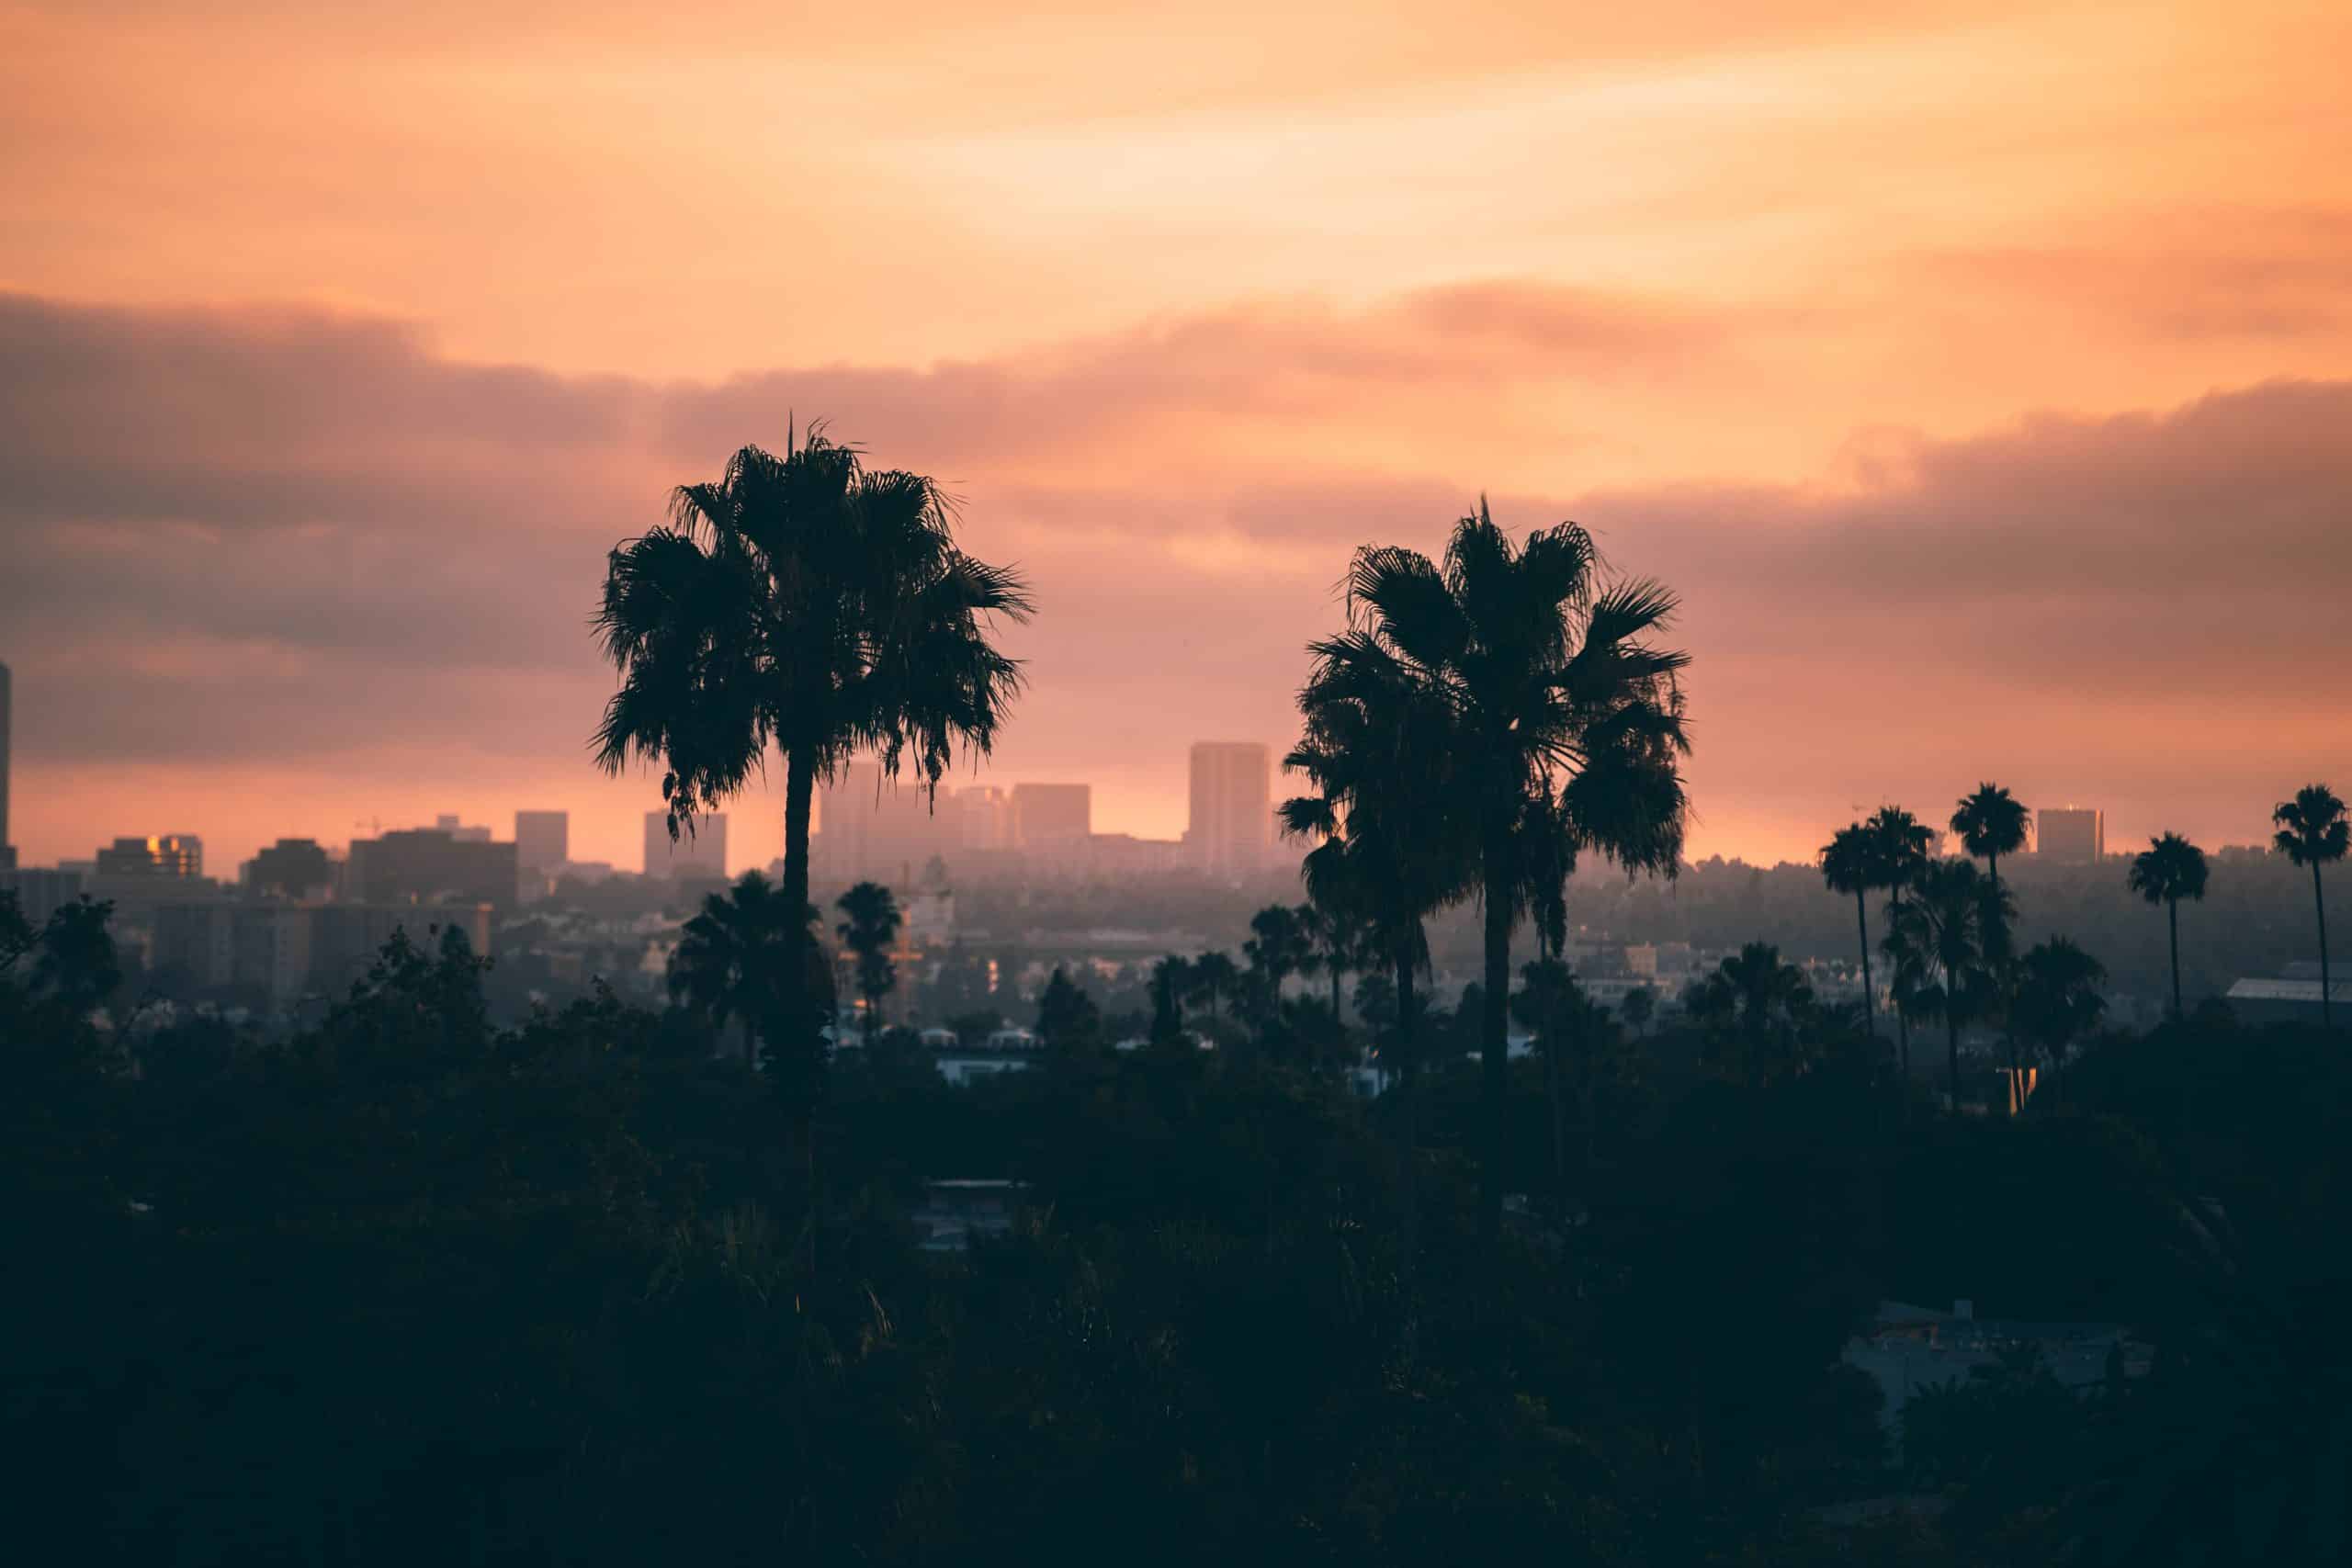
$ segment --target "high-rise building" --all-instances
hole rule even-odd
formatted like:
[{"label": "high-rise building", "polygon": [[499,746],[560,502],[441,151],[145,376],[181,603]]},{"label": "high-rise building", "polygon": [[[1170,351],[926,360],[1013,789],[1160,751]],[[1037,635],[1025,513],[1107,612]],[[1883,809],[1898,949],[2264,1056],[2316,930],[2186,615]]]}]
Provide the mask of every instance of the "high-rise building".
[{"label": "high-rise building", "polygon": [[948,820],[948,837],[954,848],[971,851],[1002,851],[1014,847],[1014,829],[1012,802],[1006,791],[995,785],[973,784],[958,790],[940,803],[939,813]]},{"label": "high-rise building", "polygon": [[95,873],[102,877],[148,877],[196,879],[203,875],[201,839],[193,834],[168,834],[145,837],[117,838],[111,846],[96,851]]},{"label": "high-rise building", "polygon": [[728,816],[724,813],[696,814],[690,831],[683,827],[675,841],[671,839],[666,811],[654,811],[645,814],[643,873],[647,877],[668,878],[687,876],[726,878]]},{"label": "high-rise building", "polygon": [[1270,750],[1263,743],[1204,741],[1193,744],[1190,755],[1190,823],[1184,842],[1193,865],[1214,876],[1251,874],[1264,867],[1273,838]]},{"label": "high-rise building", "polygon": [[254,859],[244,864],[243,881],[249,891],[256,895],[301,900],[323,897],[333,890],[336,878],[334,864],[324,849],[311,839],[280,839],[273,845],[258,852]]},{"label": "high-rise building", "polygon": [[2036,858],[2051,863],[2091,864],[2105,856],[2103,812],[2096,808],[2041,808],[2037,815]]},{"label": "high-rise building", "polygon": [[0,871],[15,869],[16,854],[9,833],[9,802],[11,715],[11,680],[8,666],[0,662]]},{"label": "high-rise building", "polygon": [[956,847],[962,824],[955,803],[969,790],[942,796],[935,807],[928,790],[909,777],[888,778],[875,761],[845,763],[819,794],[817,831],[824,875],[840,882],[875,880],[895,886],[909,886],[933,855]]},{"label": "high-rise building", "polygon": [[388,831],[376,840],[355,840],[350,846],[345,883],[352,901],[389,905],[450,904],[511,907],[516,899],[517,879],[514,844],[458,839],[438,828]]},{"label": "high-rise building", "polygon": [[449,835],[455,840],[464,842],[487,843],[492,841],[492,830],[486,826],[462,824],[458,814],[444,813],[436,816],[434,829]]},{"label": "high-rise building", "polygon": [[36,868],[0,869],[0,890],[16,894],[21,915],[37,930],[45,924],[54,910],[81,897],[85,892],[85,874],[76,870]]},{"label": "high-rise building", "polygon": [[1066,847],[1074,841],[1083,843],[1091,834],[1091,785],[1080,784],[1039,784],[1023,783],[1014,784],[1011,797],[1012,822],[1017,843],[1024,850]]},{"label": "high-rise building", "polygon": [[568,861],[568,811],[560,810],[517,810],[514,815],[514,837],[519,870],[548,876]]}]

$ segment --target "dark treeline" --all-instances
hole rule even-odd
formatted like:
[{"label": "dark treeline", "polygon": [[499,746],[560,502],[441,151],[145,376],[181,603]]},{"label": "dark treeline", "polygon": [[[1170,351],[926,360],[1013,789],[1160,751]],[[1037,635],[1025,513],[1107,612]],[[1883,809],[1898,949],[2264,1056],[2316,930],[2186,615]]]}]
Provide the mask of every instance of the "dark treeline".
[{"label": "dark treeline", "polygon": [[[1783,1052],[1749,1049],[1739,1016],[1632,1037],[1590,1016],[1561,1026],[1567,1158],[1555,1164],[1543,1058],[1513,1064],[1513,1189],[1532,1194],[1490,1265],[1477,1217],[1477,1066],[1432,1064],[1420,1114],[1417,1270],[1402,1267],[1395,1097],[1367,1104],[1276,1046],[1110,1052],[1082,1007],[1034,1071],[951,1089],[900,1032],[835,1057],[815,1113],[815,1159],[797,1158],[798,1111],[741,1064],[705,1012],[586,1002],[510,1031],[489,1025],[471,954],[397,942],[328,1020],[276,1045],[205,1019],[125,1039],[89,1021],[110,988],[104,931],[66,912],[47,932],[9,935],[0,1004],[8,1257],[4,1406],[21,1495],[74,1531],[77,1561],[133,1562],[995,1562],[1016,1556],[1422,1563],[1484,1550],[1614,1563],[2320,1562],[2341,1525],[2350,1358],[2332,1325],[2346,1280],[2347,1062],[2318,1032],[2199,1026],[2096,1040],[2018,1118],[1940,1116],[1875,1077],[1851,1021],[1795,1007]],[[2155,1348],[2148,1375],[2069,1394],[2030,1362],[1916,1404],[1899,1458],[1840,1349],[1877,1300],[1966,1297],[1985,1315],[2122,1321]],[[1029,1183],[1014,1231],[959,1257],[923,1253],[910,1220],[928,1179],[982,1175]]]}]

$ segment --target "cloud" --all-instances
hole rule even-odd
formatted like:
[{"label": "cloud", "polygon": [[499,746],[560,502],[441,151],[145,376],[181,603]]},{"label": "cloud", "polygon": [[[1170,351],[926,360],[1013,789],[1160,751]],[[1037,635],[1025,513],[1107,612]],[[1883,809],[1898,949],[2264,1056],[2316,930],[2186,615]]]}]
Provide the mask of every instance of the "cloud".
[{"label": "cloud", "polygon": [[[573,765],[609,685],[585,629],[607,545],[658,517],[666,485],[713,471],[731,446],[822,411],[876,454],[959,479],[972,547],[1033,573],[1045,615],[1010,637],[1034,684],[1003,752],[1004,770],[1120,782],[1105,819],[1150,831],[1180,829],[1182,749],[1205,734],[1287,740],[1305,640],[1331,625],[1347,550],[1368,539],[1434,547],[1486,478],[1478,429],[1538,427],[1514,397],[1582,388],[1587,359],[1620,375],[1719,347],[1738,322],[1562,290],[1483,284],[1409,295],[1355,312],[1263,301],[1046,352],[921,371],[845,366],[784,369],[712,385],[575,378],[452,362],[413,327],[322,314],[95,309],[0,297],[0,656],[16,667],[19,769],[105,762],[217,771],[277,763],[317,779],[346,758],[354,795],[390,755],[536,784]],[[1496,513],[1516,528],[1577,516],[1623,570],[1662,577],[1684,594],[1702,809],[1744,831],[1793,833],[1882,794],[1928,801],[1994,772],[2030,791],[2206,813],[2223,838],[2259,792],[2347,760],[2339,679],[2352,579],[2352,381],[2248,386],[2158,412],[2033,415],[1957,440],[1878,433],[1817,485],[1708,482],[1498,487]]]}]

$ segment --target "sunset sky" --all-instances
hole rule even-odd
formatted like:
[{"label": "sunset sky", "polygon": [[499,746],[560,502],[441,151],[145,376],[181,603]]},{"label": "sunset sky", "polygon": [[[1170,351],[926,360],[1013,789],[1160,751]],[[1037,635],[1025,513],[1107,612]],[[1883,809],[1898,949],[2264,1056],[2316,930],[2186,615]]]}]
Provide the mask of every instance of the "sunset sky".
[{"label": "sunset sky", "polygon": [[[2176,828],[2216,846],[2259,838],[2271,803],[2313,777],[2352,780],[2352,15],[2342,0],[2050,6],[1938,0],[1167,6],[773,4],[0,4],[0,655],[16,671],[14,839],[29,864],[85,854],[114,834],[198,831],[221,874],[259,843],[461,815],[508,830],[515,807],[570,807],[575,855],[633,866],[651,781],[600,779],[584,744],[612,682],[586,632],[606,547],[661,518],[665,491],[809,418],[961,495],[968,547],[1032,575],[1043,613],[1008,638],[1033,678],[990,778],[1093,781],[1098,830],[1180,833],[1192,739],[1291,740],[1305,640],[1337,623],[1332,586],[1359,542],[1434,546],[1483,490],[1514,530],[1577,518],[1615,564],[1684,594],[1700,855],[1798,856],[1883,799],[1934,814],[1985,777],[2035,804],[2105,805],[2111,841]],[[781,779],[732,811],[738,868],[779,852]]]}]

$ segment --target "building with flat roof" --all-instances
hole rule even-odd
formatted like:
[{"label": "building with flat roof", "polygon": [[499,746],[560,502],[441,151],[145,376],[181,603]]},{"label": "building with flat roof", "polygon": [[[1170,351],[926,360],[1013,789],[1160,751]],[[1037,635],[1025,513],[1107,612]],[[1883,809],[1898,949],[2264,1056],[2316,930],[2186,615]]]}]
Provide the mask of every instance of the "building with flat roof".
[{"label": "building with flat roof", "polygon": [[241,880],[247,892],[259,896],[301,900],[328,897],[334,889],[338,876],[336,865],[324,848],[311,839],[280,839],[243,865]]},{"label": "building with flat roof", "polygon": [[483,904],[503,909],[514,904],[517,889],[515,844],[458,839],[436,828],[388,831],[377,839],[352,841],[345,878],[346,895],[355,902],[383,905]]},{"label": "building with flat roof", "polygon": [[528,873],[551,874],[569,860],[568,810],[517,810],[514,814],[514,836],[518,868]]},{"label": "building with flat roof", "polygon": [[2093,864],[2105,856],[2103,811],[2096,808],[2071,807],[2041,809],[2037,815],[2036,858],[2048,863]]},{"label": "building with flat roof", "polygon": [[144,837],[118,837],[109,847],[96,852],[96,874],[102,878],[120,877],[195,879],[203,876],[201,840],[193,834],[167,834]]},{"label": "building with flat roof", "polygon": [[1011,796],[1014,829],[1018,844],[1024,849],[1066,844],[1072,840],[1084,840],[1091,835],[1091,785],[1083,784],[1042,784],[1023,783],[1014,784]]},{"label": "building with flat roof", "polygon": [[1269,860],[1274,836],[1270,748],[1259,742],[1204,741],[1193,743],[1190,752],[1189,824],[1183,842],[1193,866],[1213,876],[1243,876],[1261,870]]},{"label": "building with flat roof", "polygon": [[0,891],[15,893],[22,917],[36,929],[43,926],[57,908],[79,899],[86,890],[84,873],[72,870],[39,868],[0,869]]},{"label": "building with flat roof", "polygon": [[689,829],[683,828],[674,842],[671,837],[666,811],[651,811],[645,814],[643,874],[655,878],[692,876],[725,880],[727,874],[727,817],[726,813],[696,814]]}]

